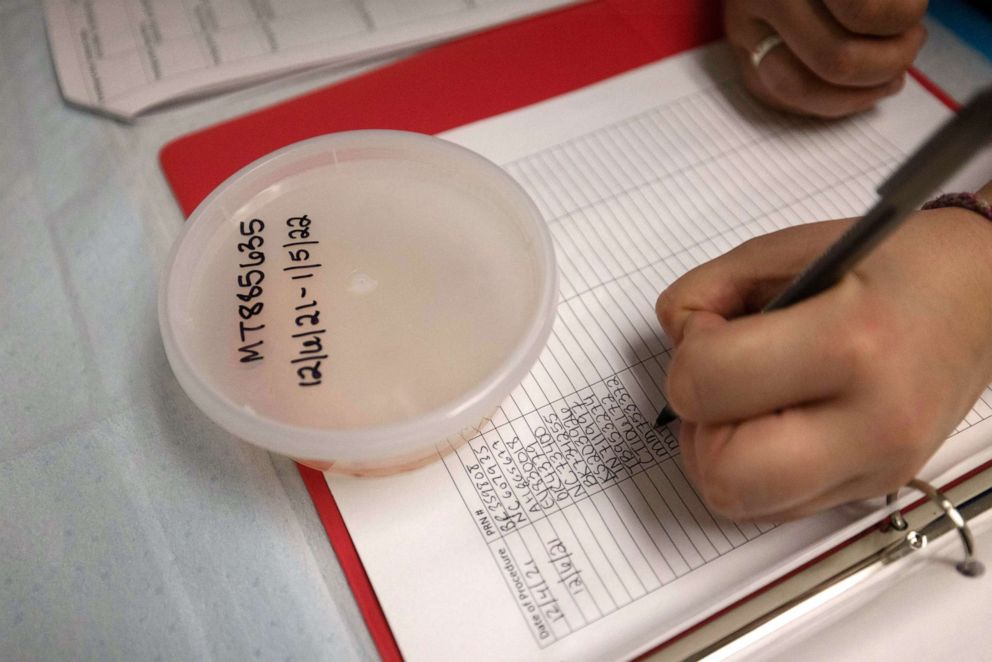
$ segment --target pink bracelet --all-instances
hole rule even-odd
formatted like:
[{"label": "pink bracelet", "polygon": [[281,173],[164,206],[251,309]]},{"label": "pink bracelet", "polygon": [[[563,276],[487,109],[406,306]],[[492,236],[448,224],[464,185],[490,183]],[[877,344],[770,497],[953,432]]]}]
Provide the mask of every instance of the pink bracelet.
[{"label": "pink bracelet", "polygon": [[989,202],[979,199],[972,193],[946,193],[926,203],[920,208],[924,210],[951,207],[957,207],[966,209],[975,212],[989,220],[992,221],[992,206]]}]

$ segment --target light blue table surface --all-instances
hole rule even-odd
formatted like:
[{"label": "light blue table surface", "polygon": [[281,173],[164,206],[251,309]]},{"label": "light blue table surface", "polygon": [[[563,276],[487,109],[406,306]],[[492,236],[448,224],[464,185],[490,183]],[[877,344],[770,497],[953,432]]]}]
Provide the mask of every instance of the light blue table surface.
[{"label": "light blue table surface", "polygon": [[[183,220],[157,164],[158,151],[169,139],[332,81],[342,74],[313,73],[159,112],[128,126],[63,104],[50,60],[40,1],[0,0],[0,660],[273,660],[376,659],[376,653],[293,463],[235,440],[205,418],[179,388],[166,361],[157,326],[156,300],[159,269]],[[992,66],[935,24],[919,65],[952,93],[965,98],[981,81],[992,81]]]}]

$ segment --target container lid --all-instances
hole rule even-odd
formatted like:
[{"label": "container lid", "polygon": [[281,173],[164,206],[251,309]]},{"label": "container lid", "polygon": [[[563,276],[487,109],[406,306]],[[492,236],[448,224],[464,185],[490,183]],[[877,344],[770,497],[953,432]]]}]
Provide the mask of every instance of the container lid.
[{"label": "container lid", "polygon": [[550,235],[535,206],[515,181],[499,167],[467,149],[430,136],[396,131],[358,131],[322,136],[286,147],[249,165],[224,182],[195,210],[176,242],[162,278],[159,311],[163,343],[177,379],[196,404],[218,424],[247,441],[292,457],[373,464],[433,451],[434,445],[489,416],[536,362],[550,332],[557,300],[557,274]]}]

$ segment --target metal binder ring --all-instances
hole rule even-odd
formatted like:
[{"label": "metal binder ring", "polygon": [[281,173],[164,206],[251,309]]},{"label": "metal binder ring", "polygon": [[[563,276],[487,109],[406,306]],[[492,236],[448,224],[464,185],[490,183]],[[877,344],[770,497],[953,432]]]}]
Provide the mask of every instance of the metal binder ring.
[{"label": "metal binder ring", "polygon": [[[899,510],[894,510],[890,515],[888,525],[893,529],[899,531],[903,531],[908,528],[908,524]],[[897,498],[897,491],[886,495],[886,505],[890,506],[896,502]]]},{"label": "metal binder ring", "polygon": [[962,574],[970,577],[978,577],[984,573],[984,565],[974,555],[975,545],[973,536],[965,520],[950,500],[938,490],[928,483],[919,479],[914,479],[909,482],[908,486],[923,492],[932,501],[942,509],[957,531],[962,541],[965,553],[965,559],[955,565],[956,569]]}]

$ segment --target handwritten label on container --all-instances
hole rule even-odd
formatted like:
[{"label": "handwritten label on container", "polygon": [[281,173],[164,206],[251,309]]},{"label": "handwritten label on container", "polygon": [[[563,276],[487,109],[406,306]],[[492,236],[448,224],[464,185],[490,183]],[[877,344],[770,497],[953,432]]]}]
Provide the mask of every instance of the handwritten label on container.
[{"label": "handwritten label on container", "polygon": [[[296,384],[301,387],[319,386],[323,380],[322,365],[328,358],[322,336],[327,332],[321,317],[320,304],[310,280],[320,273],[322,266],[314,257],[320,244],[312,233],[312,221],[307,214],[286,218],[283,223],[284,241],[280,246],[285,252],[287,266],[282,267],[280,276],[294,283],[288,303],[293,322],[293,331],[288,339],[294,349],[289,360],[289,367]],[[237,246],[239,257],[236,294],[238,321],[238,334],[241,344],[238,348],[239,362],[245,364],[264,361],[266,355],[264,349],[265,345],[263,311],[267,310],[263,299],[264,291],[266,255],[264,250],[266,223],[260,217],[241,222]]]}]

